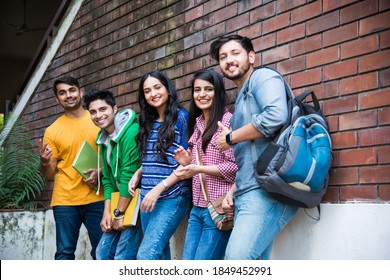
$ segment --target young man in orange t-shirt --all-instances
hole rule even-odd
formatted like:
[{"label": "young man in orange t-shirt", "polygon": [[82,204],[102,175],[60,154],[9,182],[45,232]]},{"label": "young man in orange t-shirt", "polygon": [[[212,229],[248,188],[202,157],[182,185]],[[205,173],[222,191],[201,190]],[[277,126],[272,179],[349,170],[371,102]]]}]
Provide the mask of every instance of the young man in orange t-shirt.
[{"label": "young man in orange t-shirt", "polygon": [[75,259],[75,253],[81,225],[84,224],[88,232],[92,247],[91,258],[96,259],[96,249],[102,234],[100,223],[103,213],[104,204],[103,199],[103,192],[92,188],[99,184],[98,179],[99,169],[89,169],[84,173],[90,176],[85,180],[72,166],[73,161],[76,156],[83,141],[87,141],[96,149],[95,140],[99,130],[92,122],[88,111],[82,107],[82,98],[83,92],[80,88],[78,81],[72,77],[64,77],[54,81],[53,89],[57,103],[64,109],[64,114],[46,129],[43,141],[39,140],[40,166],[40,171],[46,179],[54,179],[54,185],[51,203],[56,226],[56,251],[55,260],[70,259]]}]

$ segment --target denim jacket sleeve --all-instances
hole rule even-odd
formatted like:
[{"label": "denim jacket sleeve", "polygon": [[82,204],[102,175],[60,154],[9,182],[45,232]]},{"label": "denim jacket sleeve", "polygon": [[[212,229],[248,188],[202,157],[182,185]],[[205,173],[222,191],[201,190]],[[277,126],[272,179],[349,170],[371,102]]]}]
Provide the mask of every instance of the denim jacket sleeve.
[{"label": "denim jacket sleeve", "polygon": [[253,73],[249,81],[249,91],[256,101],[255,106],[251,106],[252,116],[252,123],[256,129],[260,131],[267,138],[271,137],[286,123],[288,114],[286,92],[283,78],[276,72],[269,69],[259,69]]}]

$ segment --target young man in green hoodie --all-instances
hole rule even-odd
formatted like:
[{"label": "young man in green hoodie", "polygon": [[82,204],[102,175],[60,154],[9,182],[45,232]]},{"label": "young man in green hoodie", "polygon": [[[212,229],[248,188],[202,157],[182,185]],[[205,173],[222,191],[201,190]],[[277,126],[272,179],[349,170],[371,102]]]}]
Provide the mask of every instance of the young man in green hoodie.
[{"label": "young man in green hoodie", "polygon": [[[142,232],[139,218],[135,226],[128,227],[124,227],[123,223],[124,213],[132,198],[128,190],[128,182],[140,166],[140,155],[137,148],[136,136],[139,130],[139,125],[136,114],[133,110],[128,109],[118,112],[114,96],[110,91],[104,90],[91,90],[84,95],[84,106],[90,112],[91,118],[95,125],[101,129],[97,136],[96,143],[101,151],[102,161],[103,161],[102,180],[105,201],[103,217],[100,224],[103,234],[96,251],[96,259],[136,259],[137,252],[142,236]],[[119,192],[120,198],[112,214],[111,212],[111,192]]]}]

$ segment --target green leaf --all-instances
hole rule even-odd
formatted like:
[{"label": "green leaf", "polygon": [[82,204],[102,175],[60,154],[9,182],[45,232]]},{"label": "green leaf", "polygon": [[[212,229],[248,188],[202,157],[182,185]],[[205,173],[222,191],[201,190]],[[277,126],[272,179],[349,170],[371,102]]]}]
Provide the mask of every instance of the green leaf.
[{"label": "green leaf", "polygon": [[45,184],[45,180],[39,171],[39,155],[35,152],[35,148],[29,135],[28,130],[21,120],[16,120],[12,130],[7,133],[3,130],[0,135],[0,140],[4,140],[3,144],[0,148],[0,208],[15,208],[29,210],[35,209],[38,205],[38,201],[33,201],[42,191]]}]

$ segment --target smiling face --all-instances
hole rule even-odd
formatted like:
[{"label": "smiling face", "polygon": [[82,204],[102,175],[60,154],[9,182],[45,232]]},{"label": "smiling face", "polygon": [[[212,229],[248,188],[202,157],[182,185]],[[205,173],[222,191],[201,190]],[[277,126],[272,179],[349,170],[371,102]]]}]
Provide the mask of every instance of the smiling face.
[{"label": "smiling face", "polygon": [[200,79],[196,79],[194,82],[194,86],[193,95],[195,103],[198,108],[202,110],[204,115],[209,114],[212,106],[215,94],[215,90],[213,84],[207,81]]},{"label": "smiling face", "polygon": [[248,53],[241,45],[241,44],[233,40],[227,42],[220,47],[219,54],[219,62],[220,68],[224,76],[234,81],[246,80],[246,77],[251,66],[254,62],[255,56],[254,52],[252,51]]},{"label": "smiling face", "polygon": [[82,93],[82,92],[77,86],[71,85],[64,83],[59,83],[56,87],[56,93],[55,98],[58,103],[67,111],[71,111],[79,109],[81,107]]},{"label": "smiling face", "polygon": [[146,102],[151,106],[156,108],[160,115],[161,117],[161,112],[164,112],[168,99],[168,95],[169,93],[166,87],[159,80],[155,78],[150,76],[145,81],[143,85],[143,90]]},{"label": "smiling face", "polygon": [[95,125],[102,129],[106,130],[108,134],[112,134],[114,132],[115,128],[114,122],[116,113],[117,113],[117,107],[116,105],[113,107],[106,102],[105,100],[98,99],[96,100],[91,102],[89,105],[88,109],[90,113],[92,121],[93,121]]}]

